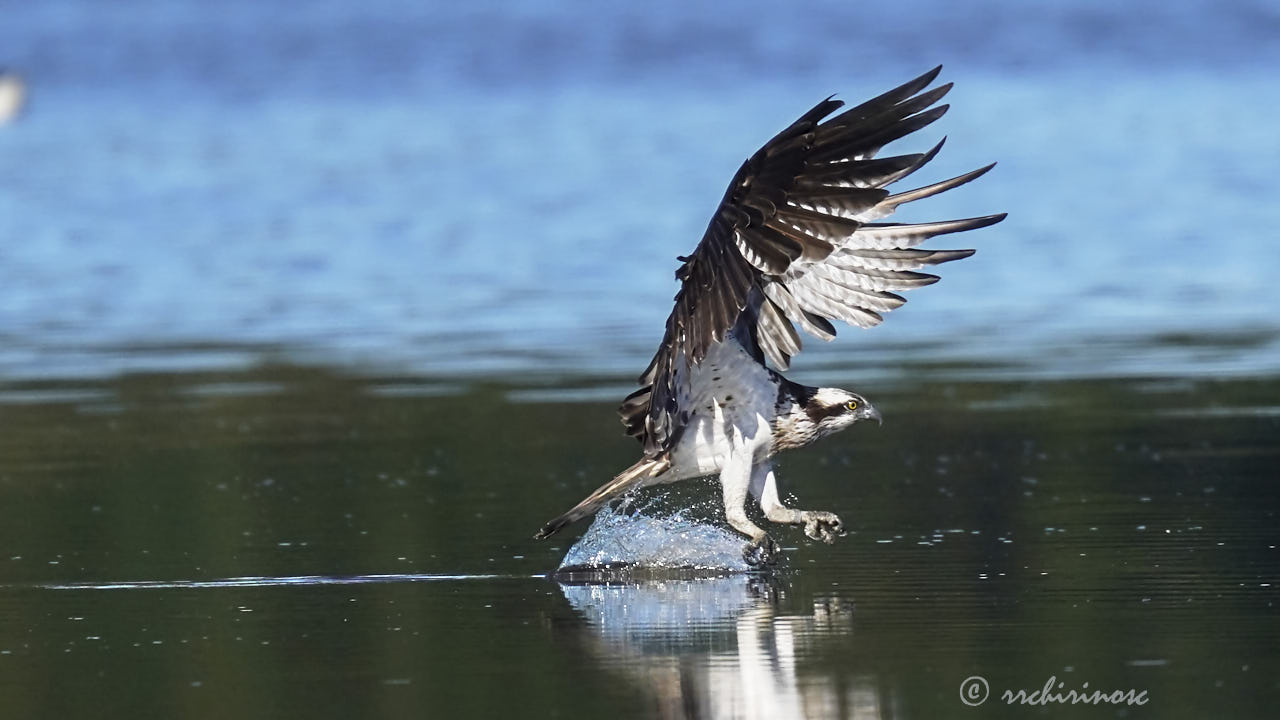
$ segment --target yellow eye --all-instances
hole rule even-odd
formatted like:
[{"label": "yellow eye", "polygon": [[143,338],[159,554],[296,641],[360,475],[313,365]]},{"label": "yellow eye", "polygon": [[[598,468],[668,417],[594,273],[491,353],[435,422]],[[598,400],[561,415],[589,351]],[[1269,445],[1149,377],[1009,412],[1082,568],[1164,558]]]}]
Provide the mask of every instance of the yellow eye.
[{"label": "yellow eye", "polygon": [[845,407],[849,410],[853,411],[857,410],[858,406],[858,402],[855,400],[851,400],[846,403]]}]

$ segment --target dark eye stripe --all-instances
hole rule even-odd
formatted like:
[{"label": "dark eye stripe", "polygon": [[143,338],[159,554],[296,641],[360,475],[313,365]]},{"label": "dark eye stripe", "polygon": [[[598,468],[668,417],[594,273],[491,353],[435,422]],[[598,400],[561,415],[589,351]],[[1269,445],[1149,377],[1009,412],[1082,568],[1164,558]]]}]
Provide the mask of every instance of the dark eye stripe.
[{"label": "dark eye stripe", "polygon": [[820,422],[824,419],[841,415],[847,410],[845,406],[842,402],[841,404],[818,406],[809,405],[805,410],[815,424]]}]

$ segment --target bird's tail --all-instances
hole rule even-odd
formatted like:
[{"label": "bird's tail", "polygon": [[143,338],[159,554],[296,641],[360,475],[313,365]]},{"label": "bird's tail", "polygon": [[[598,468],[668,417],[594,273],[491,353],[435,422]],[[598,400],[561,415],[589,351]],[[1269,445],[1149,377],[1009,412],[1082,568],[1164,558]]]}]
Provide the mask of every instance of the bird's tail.
[{"label": "bird's tail", "polygon": [[619,474],[609,482],[603,485],[568,511],[547,522],[535,535],[534,539],[544,539],[554,534],[564,527],[594,512],[613,499],[631,490],[647,485],[649,481],[670,469],[670,459],[664,455],[657,458],[644,458]]}]

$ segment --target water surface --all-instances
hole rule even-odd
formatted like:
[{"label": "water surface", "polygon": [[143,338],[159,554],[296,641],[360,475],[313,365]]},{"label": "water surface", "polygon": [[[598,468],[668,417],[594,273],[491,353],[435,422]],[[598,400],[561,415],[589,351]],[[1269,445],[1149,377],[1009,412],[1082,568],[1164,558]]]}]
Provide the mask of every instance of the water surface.
[{"label": "water surface", "polygon": [[[450,393],[433,392],[416,377],[353,377],[292,365],[237,373],[152,374],[58,386],[20,384],[1,396],[8,430],[0,441],[3,585],[0,589],[0,702],[19,715],[149,711],[191,717],[264,714],[270,707],[317,717],[506,713],[689,717],[931,717],[961,712],[959,683],[982,674],[994,689],[1038,689],[1048,680],[1148,691],[1151,717],[1265,716],[1277,696],[1277,446],[1280,388],[1274,380],[1189,381],[947,382],[886,389],[874,397],[888,419],[883,428],[855,428],[781,462],[782,486],[803,505],[841,512],[852,532],[832,547],[809,542],[798,530],[778,530],[789,566],[778,574],[611,584],[562,584],[548,578],[582,525],[543,543],[529,539],[534,529],[630,460],[636,448],[614,432],[611,403],[523,399],[518,389],[497,385]],[[692,482],[676,499],[707,506],[716,489]]]}]

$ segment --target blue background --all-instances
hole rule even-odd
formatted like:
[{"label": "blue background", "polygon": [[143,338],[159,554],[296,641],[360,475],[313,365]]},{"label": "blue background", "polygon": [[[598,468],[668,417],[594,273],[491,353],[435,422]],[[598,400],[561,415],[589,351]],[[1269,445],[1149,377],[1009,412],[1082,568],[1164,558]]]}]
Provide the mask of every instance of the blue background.
[{"label": "blue background", "polygon": [[30,88],[27,112],[0,132],[0,377],[30,379],[111,375],[129,370],[240,366],[268,357],[448,376],[630,375],[645,366],[670,306],[676,255],[692,250],[735,167],[768,137],[831,92],[854,103],[942,63],[954,107],[941,122],[889,149],[916,152],[949,135],[943,154],[911,180],[924,184],[999,160],[983,180],[909,209],[908,221],[1010,212],[996,228],[934,240],[933,247],[978,247],[975,258],[943,268],[943,284],[918,293],[881,328],[800,358],[797,373],[893,374],[908,358],[961,374],[1089,375],[1266,373],[1280,369],[1280,253],[1276,252],[1280,26],[1280,6],[1270,2],[899,2],[719,3],[119,2],[6,3],[0,29],[0,62],[23,74]]}]

